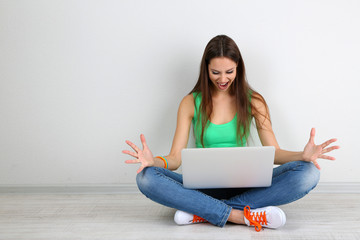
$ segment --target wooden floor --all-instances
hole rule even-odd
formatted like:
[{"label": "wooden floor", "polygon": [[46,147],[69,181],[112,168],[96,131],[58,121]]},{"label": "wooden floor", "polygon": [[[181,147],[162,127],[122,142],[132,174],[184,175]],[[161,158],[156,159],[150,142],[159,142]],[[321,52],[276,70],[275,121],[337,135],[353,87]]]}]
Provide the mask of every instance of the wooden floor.
[{"label": "wooden floor", "polygon": [[355,239],[360,239],[360,194],[336,194],[314,193],[294,203],[282,207],[287,216],[287,224],[282,228],[277,230],[267,229],[258,233],[253,228],[232,224],[228,224],[223,228],[216,227],[206,223],[183,226],[177,226],[173,221],[174,210],[154,203],[140,194],[94,194],[90,195],[70,194],[0,194],[0,239],[28,240],[85,239],[106,239],[110,240],[123,239],[239,239],[342,239],[350,240]]}]

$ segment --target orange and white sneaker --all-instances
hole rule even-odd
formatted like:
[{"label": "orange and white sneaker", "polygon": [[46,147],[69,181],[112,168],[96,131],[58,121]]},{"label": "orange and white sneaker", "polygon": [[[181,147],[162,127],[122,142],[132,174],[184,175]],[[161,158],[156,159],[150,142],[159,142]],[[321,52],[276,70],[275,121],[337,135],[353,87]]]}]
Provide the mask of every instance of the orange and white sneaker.
[{"label": "orange and white sneaker", "polygon": [[245,223],[249,226],[255,226],[255,231],[259,231],[263,228],[261,227],[274,228],[279,228],[285,225],[286,221],[286,216],[285,214],[280,208],[272,206],[262,208],[252,209],[251,211],[249,206],[244,207],[244,217]]},{"label": "orange and white sneaker", "polygon": [[174,220],[176,224],[180,225],[184,225],[196,223],[203,223],[208,221],[196,215],[191,214],[183,211],[177,210],[174,216]]}]

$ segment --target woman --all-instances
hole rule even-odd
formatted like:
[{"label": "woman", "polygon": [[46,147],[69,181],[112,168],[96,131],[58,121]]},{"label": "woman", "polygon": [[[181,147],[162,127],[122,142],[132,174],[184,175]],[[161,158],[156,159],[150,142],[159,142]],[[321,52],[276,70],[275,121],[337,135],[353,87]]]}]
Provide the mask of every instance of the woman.
[{"label": "woman", "polygon": [[[132,160],[127,160],[126,163],[140,163],[141,165],[137,172],[137,183],[141,192],[153,201],[178,210],[175,214],[175,222],[179,224],[187,224],[207,221],[222,228],[227,221],[238,224],[244,224],[255,227],[258,232],[262,227],[275,228],[283,226],[286,220],[284,212],[279,208],[273,206],[290,203],[303,197],[318,184],[320,165],[316,162],[318,158],[332,160],[336,159],[323,154],[338,148],[338,146],[326,147],[337,139],[329,140],[320,145],[314,144],[315,129],[311,129],[310,139],[302,152],[291,152],[280,149],[273,132],[267,105],[263,97],[249,86],[246,80],[244,63],[236,43],[230,38],[224,35],[220,35],[213,38],[207,45],[201,62],[200,75],[194,89],[181,101],[178,112],[177,125],[170,154],[166,156],[158,156],[154,158],[146,143],[144,135],[139,136],[143,146],[142,150],[130,141],[125,141],[135,152],[126,150],[122,152],[136,158]],[[275,147],[275,164],[281,165],[273,170],[272,186],[266,188],[193,190],[184,188],[182,184],[182,175],[171,171],[177,169],[181,163],[181,150],[187,146],[191,123],[193,123],[196,142],[196,147],[234,147],[245,146],[252,117],[254,117],[258,132],[262,145]]]}]

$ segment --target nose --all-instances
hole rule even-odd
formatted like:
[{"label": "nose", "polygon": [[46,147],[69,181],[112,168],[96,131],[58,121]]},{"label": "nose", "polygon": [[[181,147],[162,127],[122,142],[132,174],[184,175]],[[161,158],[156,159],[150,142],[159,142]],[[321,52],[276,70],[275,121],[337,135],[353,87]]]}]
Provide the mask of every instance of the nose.
[{"label": "nose", "polygon": [[226,74],[222,74],[220,79],[222,83],[227,82],[227,79]]}]

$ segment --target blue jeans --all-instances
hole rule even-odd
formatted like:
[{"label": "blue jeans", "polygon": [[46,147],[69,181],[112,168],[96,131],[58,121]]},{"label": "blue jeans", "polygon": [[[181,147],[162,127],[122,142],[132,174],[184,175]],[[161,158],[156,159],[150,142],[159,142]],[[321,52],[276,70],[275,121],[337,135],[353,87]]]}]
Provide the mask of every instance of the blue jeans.
[{"label": "blue jeans", "polygon": [[182,175],[163,168],[153,167],[146,168],[138,174],[136,180],[140,191],[147,197],[160,204],[197,215],[217,226],[223,227],[226,223],[232,209],[237,209],[242,210],[248,205],[252,208],[281,205],[289,203],[302,198],[316,186],[320,177],[320,171],[311,163],[303,161],[294,161],[282,165],[273,169],[272,185],[270,187],[254,188],[209,189],[196,190],[184,188],[182,184]]}]

